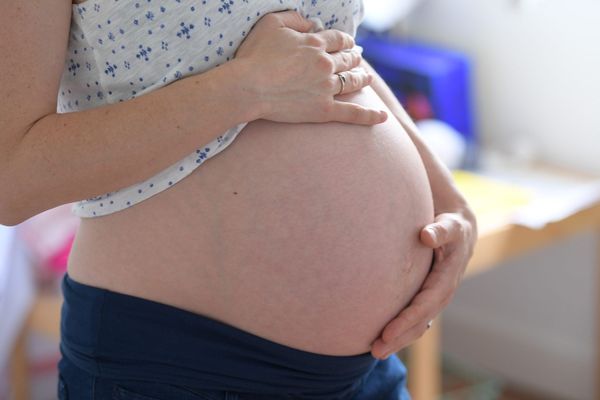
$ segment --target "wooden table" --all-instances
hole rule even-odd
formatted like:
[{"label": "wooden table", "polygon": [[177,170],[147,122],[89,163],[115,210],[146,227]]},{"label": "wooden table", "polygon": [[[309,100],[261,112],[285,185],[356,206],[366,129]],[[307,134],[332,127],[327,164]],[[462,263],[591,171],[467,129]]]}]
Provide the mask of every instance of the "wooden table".
[{"label": "wooden table", "polygon": [[[483,272],[505,261],[525,253],[585,231],[595,232],[600,235],[600,202],[587,209],[558,222],[552,223],[539,230],[534,230],[509,224],[492,227],[479,226],[479,238],[472,258],[467,268],[464,278]],[[442,391],[441,349],[440,345],[441,335],[441,321],[435,321],[430,329],[416,342],[409,348],[408,373],[409,390],[414,400],[438,400]],[[17,341],[11,362],[11,380],[16,400],[29,400],[26,350],[25,346],[27,334],[32,331],[40,332],[58,341],[60,336],[59,318],[62,298],[54,296],[39,296]],[[597,356],[597,397],[600,398],[600,337],[598,337]],[[600,295],[597,301],[597,322],[600,333]],[[597,286],[600,288],[600,278]],[[600,249],[598,258],[600,261]]]},{"label": "wooden table", "polygon": [[30,400],[28,360],[26,344],[29,333],[32,332],[40,333],[49,337],[57,342],[60,340],[60,310],[62,303],[62,296],[58,295],[39,295],[34,304],[26,320],[13,348],[13,353],[10,364],[10,382],[14,395],[14,400]]},{"label": "wooden table", "polygon": [[[473,256],[468,265],[464,277],[466,279],[496,266],[503,262],[523,254],[583,232],[595,232],[598,242],[598,259],[600,263],[600,202],[563,220],[546,225],[543,229],[535,230],[516,225],[506,224],[493,227],[479,226],[479,237]],[[409,348],[408,371],[408,382],[409,390],[414,400],[439,400],[442,390],[441,347],[441,324],[438,317],[429,330]],[[597,339],[596,366],[596,398],[600,398],[600,335]],[[596,322],[600,333],[600,278],[597,279]],[[600,277],[600,264],[598,275]]]}]

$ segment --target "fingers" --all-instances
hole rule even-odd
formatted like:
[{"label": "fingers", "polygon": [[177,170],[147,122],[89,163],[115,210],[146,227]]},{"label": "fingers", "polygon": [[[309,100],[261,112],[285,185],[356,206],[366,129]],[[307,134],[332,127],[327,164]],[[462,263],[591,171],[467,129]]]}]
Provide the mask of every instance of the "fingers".
[{"label": "fingers", "polygon": [[268,19],[273,19],[276,24],[281,27],[287,27],[300,32],[310,32],[313,26],[313,22],[305,18],[299,13],[297,11],[285,10],[287,11],[274,12],[266,14],[263,18]]},{"label": "fingers", "polygon": [[[463,277],[470,253],[464,242],[469,233],[469,225],[465,225],[462,219],[455,213],[442,213],[437,216],[434,223],[430,224],[421,230],[420,236],[422,241],[434,248],[434,256],[433,265],[420,290],[411,301],[409,305],[384,327],[379,338],[372,345],[371,353],[374,357],[385,358],[394,352],[407,346],[421,336],[427,329],[427,323],[444,309],[450,302]],[[433,228],[431,232],[428,228]]]},{"label": "fingers", "polygon": [[[334,63],[334,72],[338,72],[347,71],[359,66],[362,60],[361,54],[356,51],[353,50],[349,51],[341,51],[335,52],[329,55]],[[366,75],[371,75],[367,71],[361,68]]]},{"label": "fingers", "polygon": [[[433,293],[423,295],[423,291],[418,294],[422,300],[425,296],[425,300],[410,305],[406,308],[393,320],[385,327],[381,335],[381,339],[386,345],[395,341],[398,337],[403,336],[412,329],[425,323],[431,319],[431,314],[435,313],[439,300],[431,300]],[[416,296],[414,300],[418,300]],[[428,296],[430,300],[426,300]]]},{"label": "fingers", "polygon": [[420,237],[424,244],[433,248],[441,246],[461,236],[463,227],[461,223],[449,213],[438,214],[435,222],[426,226],[421,232]]},{"label": "fingers", "polygon": [[434,228],[429,225],[427,226],[421,230],[420,235],[420,239],[422,243],[431,248],[435,248],[439,247],[438,244],[437,237],[436,237]]},{"label": "fingers", "polygon": [[371,349],[372,355],[377,358],[384,359],[388,358],[391,354],[395,353],[408,346],[423,336],[424,333],[429,330],[428,321],[417,325],[410,329],[400,336],[388,343],[378,340],[374,343]]},{"label": "fingers", "polygon": [[[366,108],[358,104],[338,101],[334,101],[334,103],[329,114],[336,117],[330,120],[363,125],[372,125],[384,122],[387,118],[387,113],[382,110],[380,111]],[[339,78],[334,75],[335,79]]]},{"label": "fingers", "polygon": [[457,286],[456,273],[456,268],[451,268],[452,264],[456,261],[455,257],[449,256],[442,262],[436,261],[434,266],[427,276],[420,290],[412,300],[409,305],[400,312],[397,317],[388,323],[382,331],[381,338],[384,343],[390,343],[405,332],[415,327],[426,323],[440,313],[449,303]]},{"label": "fingers", "polygon": [[[335,93],[332,95],[339,95],[356,91],[368,85],[372,82],[373,76],[362,68],[357,67],[349,71],[344,71],[332,74],[329,79],[331,80],[332,85],[335,89]],[[339,74],[343,76],[344,84],[340,83],[342,79],[337,75]]]},{"label": "fingers", "polygon": [[305,35],[306,44],[312,46],[320,48],[329,53],[341,51],[345,49],[350,49],[354,47],[355,43],[354,38],[350,35],[342,31],[335,29],[329,29]]}]

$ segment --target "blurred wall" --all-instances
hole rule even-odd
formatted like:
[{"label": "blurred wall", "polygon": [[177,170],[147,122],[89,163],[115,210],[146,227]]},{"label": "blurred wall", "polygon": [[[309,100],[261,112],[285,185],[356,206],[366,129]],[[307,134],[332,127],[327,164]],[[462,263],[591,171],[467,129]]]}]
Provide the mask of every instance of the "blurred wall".
[{"label": "blurred wall", "polygon": [[464,280],[451,303],[442,314],[443,333],[442,350],[476,368],[499,375],[514,385],[545,393],[547,399],[598,400],[594,393],[594,382],[597,376],[595,365],[596,343],[598,335],[596,313],[598,278],[597,271],[600,261],[596,256],[600,238],[589,233],[576,236],[555,246],[550,246],[502,264],[487,272]]},{"label": "blurred wall", "polygon": [[[463,51],[472,57],[474,64],[474,79],[478,126],[484,146],[514,152],[516,147],[530,147],[540,159],[600,175],[600,40],[600,0],[425,0],[425,4],[393,33]],[[598,288],[597,271],[600,261],[597,257],[600,238],[591,234],[585,234],[502,265],[489,272],[464,281],[451,304],[443,314],[444,334],[443,341],[444,351],[484,368],[492,370],[515,383],[566,399],[594,400],[595,359],[597,330],[594,309]]]},{"label": "blurred wall", "polygon": [[600,1],[594,0],[424,0],[424,4],[410,17],[404,30],[395,32],[463,51],[474,59],[476,100],[480,130],[484,144],[509,151],[515,146],[533,145],[540,158],[560,164],[600,174],[600,50]]}]

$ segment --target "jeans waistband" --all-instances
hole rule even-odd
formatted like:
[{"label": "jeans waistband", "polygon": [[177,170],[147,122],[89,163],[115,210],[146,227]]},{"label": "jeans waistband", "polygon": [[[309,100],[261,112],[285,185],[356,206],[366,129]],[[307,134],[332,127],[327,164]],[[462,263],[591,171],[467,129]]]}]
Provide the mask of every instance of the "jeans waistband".
[{"label": "jeans waistband", "polygon": [[285,394],[301,399],[348,399],[358,388],[378,361],[368,353],[346,356],[333,356],[308,352],[286,346],[255,335],[220,321],[165,304],[76,282],[65,274],[61,283],[64,300],[61,313],[61,353],[79,367],[97,376],[115,379],[135,379],[184,385],[209,390],[228,390],[269,395]]}]

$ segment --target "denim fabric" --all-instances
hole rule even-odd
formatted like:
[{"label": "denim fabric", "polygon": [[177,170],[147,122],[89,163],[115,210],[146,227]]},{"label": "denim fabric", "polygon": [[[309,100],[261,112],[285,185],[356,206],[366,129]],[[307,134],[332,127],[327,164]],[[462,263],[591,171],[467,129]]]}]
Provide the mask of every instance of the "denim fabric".
[{"label": "denim fabric", "polygon": [[[238,393],[230,391],[214,390],[201,390],[169,384],[150,383],[143,381],[132,381],[110,380],[92,376],[75,366],[63,357],[59,363],[60,371],[58,389],[58,400],[167,400],[267,400],[294,399],[295,397],[283,394],[279,396],[267,396],[258,394]],[[394,354],[384,362],[379,363],[369,378],[365,380],[359,391],[355,395],[351,400],[412,400],[406,388],[406,372],[402,363]],[[395,370],[394,374],[403,376],[399,379],[390,379],[390,370]]]},{"label": "denim fabric", "polygon": [[349,356],[332,356],[302,351],[276,343],[216,320],[161,303],[79,283],[65,274],[61,285],[64,298],[61,313],[61,333],[58,393],[59,400],[280,400],[287,399],[310,400],[411,400],[406,387],[406,368],[396,354],[385,360],[377,360],[368,353]]}]

